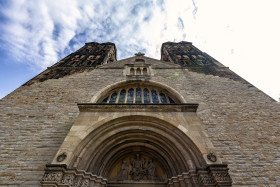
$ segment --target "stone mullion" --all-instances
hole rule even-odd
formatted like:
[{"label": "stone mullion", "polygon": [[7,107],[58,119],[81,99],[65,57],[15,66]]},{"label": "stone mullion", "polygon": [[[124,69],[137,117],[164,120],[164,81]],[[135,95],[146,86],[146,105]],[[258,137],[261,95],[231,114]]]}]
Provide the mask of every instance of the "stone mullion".
[{"label": "stone mullion", "polygon": [[110,93],[107,101],[107,104],[109,104],[109,102],[113,93]]},{"label": "stone mullion", "polygon": [[147,88],[149,92],[150,102],[151,103],[153,103],[151,90],[148,88]]},{"label": "stone mullion", "polygon": [[144,88],[140,87],[141,91],[141,102],[143,105],[144,101]]},{"label": "stone mullion", "polygon": [[133,92],[134,90],[133,95],[133,104],[135,104],[136,98],[136,88],[138,87],[133,87]]},{"label": "stone mullion", "polygon": [[125,95],[124,103],[127,103],[128,90],[130,89],[125,89],[126,92]]},{"label": "stone mullion", "polygon": [[120,95],[120,93],[122,89],[119,89],[117,92],[117,97],[115,103],[118,103]]},{"label": "stone mullion", "polygon": [[168,104],[170,104],[169,97],[167,94],[163,93],[165,96]]},{"label": "stone mullion", "polygon": [[161,100],[159,91],[156,89],[155,90],[157,94],[160,105],[162,103]]}]

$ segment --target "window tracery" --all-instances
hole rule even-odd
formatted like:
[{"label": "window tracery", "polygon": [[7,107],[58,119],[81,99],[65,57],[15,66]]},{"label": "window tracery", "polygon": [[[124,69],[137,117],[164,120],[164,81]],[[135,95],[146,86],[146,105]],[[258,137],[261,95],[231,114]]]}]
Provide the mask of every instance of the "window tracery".
[{"label": "window tracery", "polygon": [[115,89],[108,94],[101,102],[103,104],[120,104],[124,103],[129,104],[158,104],[175,104],[175,102],[169,94],[165,91],[159,88],[157,88],[146,86],[132,85],[125,88],[121,88]]}]

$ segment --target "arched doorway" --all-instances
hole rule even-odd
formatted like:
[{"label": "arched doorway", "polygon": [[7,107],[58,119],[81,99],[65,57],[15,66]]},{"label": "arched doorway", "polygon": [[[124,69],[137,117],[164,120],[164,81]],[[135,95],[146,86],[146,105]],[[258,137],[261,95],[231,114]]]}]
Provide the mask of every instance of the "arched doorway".
[{"label": "arched doorway", "polygon": [[[188,177],[184,179],[184,183],[190,186],[196,186],[195,181],[198,176],[197,171],[202,169],[205,170],[207,165],[202,155],[194,142],[175,126],[165,121],[153,117],[145,116],[127,116],[112,120],[102,125],[89,134],[81,143],[76,150],[76,157],[68,167],[75,167],[79,170],[84,170],[107,179],[108,181],[107,186],[167,186],[172,178],[180,176],[184,173],[188,173]],[[190,172],[194,172],[192,177]]]},{"label": "arched doorway", "polygon": [[[213,145],[207,136],[202,123],[196,114],[198,104],[190,104],[184,103],[184,99],[175,91],[155,83],[151,84],[144,82],[131,82],[118,84],[110,88],[106,88],[104,93],[95,98],[95,103],[84,103],[78,104],[80,114],[70,130],[51,165],[46,167],[46,172],[43,178],[42,187],[51,184],[75,186],[107,186],[111,187],[120,186],[144,186],[148,187],[177,186],[232,186],[227,167],[217,156]],[[146,103],[145,95],[149,95],[150,102]]]}]

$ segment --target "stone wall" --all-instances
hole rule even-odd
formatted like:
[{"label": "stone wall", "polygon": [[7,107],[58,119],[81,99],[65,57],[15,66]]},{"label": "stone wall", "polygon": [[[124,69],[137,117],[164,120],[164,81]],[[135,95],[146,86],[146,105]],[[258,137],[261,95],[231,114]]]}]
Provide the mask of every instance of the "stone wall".
[{"label": "stone wall", "polygon": [[[262,92],[250,84],[233,80],[229,78],[203,74],[176,67],[173,69],[169,67],[153,69],[154,75],[151,80],[160,83],[165,84],[173,88],[183,96],[187,103],[199,103],[198,116],[202,119],[207,135],[214,145],[217,153],[224,163],[228,165],[231,177],[235,186],[248,185],[275,186],[280,184],[280,141],[279,137],[280,131],[280,105]],[[0,132],[1,144],[0,155],[0,185],[5,186],[39,186],[43,176],[45,165],[52,161],[78,114],[78,108],[76,103],[87,103],[102,89],[117,82],[126,80],[122,68],[123,64],[119,61],[111,64],[119,64],[114,67],[105,69],[100,68],[85,72],[70,75],[57,79],[50,79],[43,82],[36,82],[31,85],[22,86],[4,98],[0,102]]]},{"label": "stone wall", "polygon": [[124,78],[119,76],[122,70],[94,70],[90,72],[85,72],[68,76],[58,79],[50,79],[43,82],[38,82],[28,86],[22,86],[1,100],[0,105],[1,110],[0,117],[0,137],[1,141],[0,158],[0,185],[7,185],[38,186],[44,173],[44,169],[46,164],[51,162],[62,143],[78,114],[78,108],[76,103],[82,103],[89,102],[95,93],[106,85],[111,84]]},{"label": "stone wall", "polygon": [[[187,102],[194,103],[199,103],[198,116],[203,120],[207,132],[210,139],[214,145],[218,154],[222,159],[224,163],[229,165],[230,173],[233,180],[233,184],[238,186],[245,185],[256,185],[261,184],[264,186],[269,184],[272,186],[280,185],[280,177],[279,173],[280,167],[280,141],[279,137],[280,131],[280,104],[272,101],[270,97],[251,85],[242,83],[231,79],[197,73],[185,70],[157,70],[157,74],[156,81],[167,81],[169,85],[180,92],[185,98]],[[166,75],[169,75],[170,79],[166,79]]]}]

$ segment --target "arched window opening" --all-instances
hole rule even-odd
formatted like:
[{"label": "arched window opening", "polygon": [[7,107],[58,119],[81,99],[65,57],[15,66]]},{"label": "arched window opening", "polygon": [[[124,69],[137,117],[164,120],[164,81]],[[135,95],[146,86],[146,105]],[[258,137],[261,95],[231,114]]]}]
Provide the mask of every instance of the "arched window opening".
[{"label": "arched window opening", "polygon": [[109,103],[115,103],[116,102],[117,94],[115,91],[111,96]]},{"label": "arched window opening", "polygon": [[168,96],[169,102],[169,103],[174,104],[175,102],[169,97]]},{"label": "arched window opening", "polygon": [[124,90],[121,90],[119,97],[119,99],[118,103],[124,103],[125,101],[126,90],[122,89]]},{"label": "arched window opening", "polygon": [[135,75],[134,68],[131,68],[130,71],[130,75]]},{"label": "arched window opening", "polygon": [[108,99],[108,97],[107,97],[102,101],[102,105],[103,104],[107,103]]},{"label": "arched window opening", "polygon": [[157,92],[155,90],[151,90],[152,98],[152,100],[154,104],[158,104],[159,102]]},{"label": "arched window opening", "polygon": [[166,96],[164,95],[166,94],[160,93],[160,97],[161,103],[166,104],[168,103],[167,100]]},{"label": "arched window opening", "polygon": [[138,103],[142,103],[142,97],[141,88],[136,88],[136,94],[135,103],[140,104]]},{"label": "arched window opening", "polygon": [[144,103],[150,103],[150,96],[149,91],[146,87],[144,90]]},{"label": "arched window opening", "polygon": [[141,69],[139,68],[137,68],[136,73],[136,75],[141,75]]},{"label": "arched window opening", "polygon": [[131,88],[128,90],[127,103],[133,103],[134,90],[135,89]]},{"label": "arched window opening", "polygon": [[123,87],[116,88],[103,97],[98,103],[107,104],[105,103],[112,104],[110,103],[130,104],[134,104],[132,103],[139,104],[169,104],[180,103],[180,99],[174,98],[167,90],[156,86],[152,86],[141,83],[135,84],[136,83],[132,84],[129,84]]},{"label": "arched window opening", "polygon": [[148,75],[147,68],[143,68],[143,75]]}]

